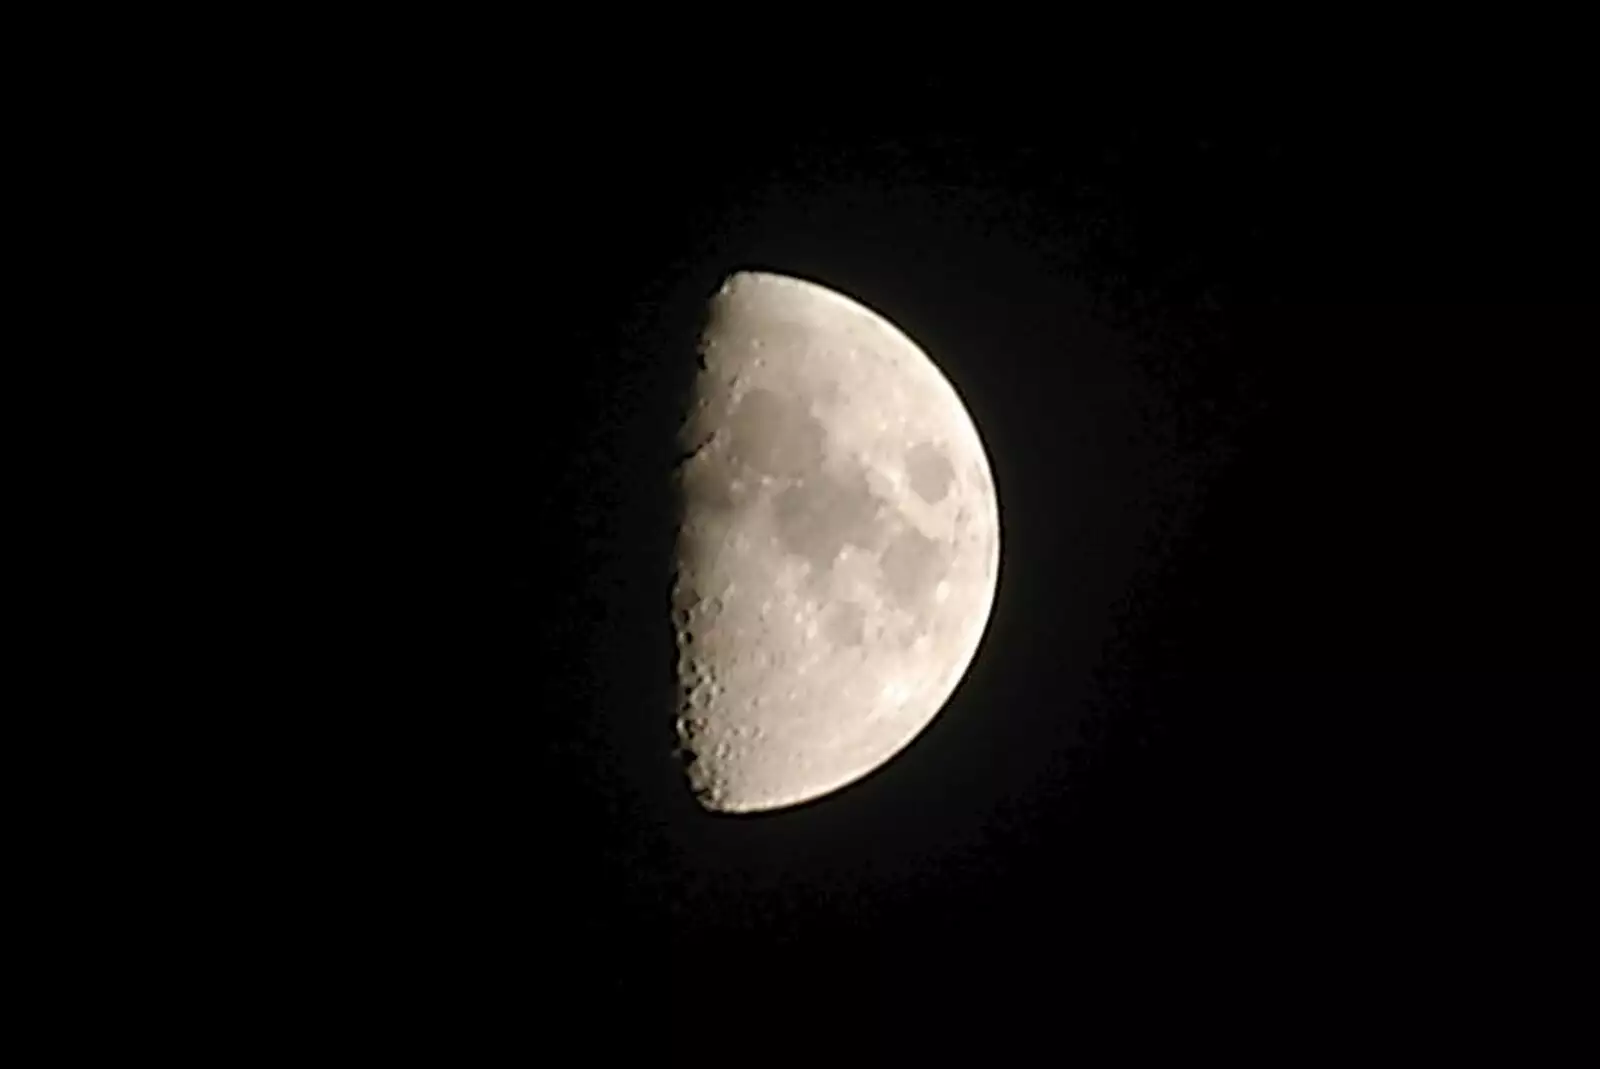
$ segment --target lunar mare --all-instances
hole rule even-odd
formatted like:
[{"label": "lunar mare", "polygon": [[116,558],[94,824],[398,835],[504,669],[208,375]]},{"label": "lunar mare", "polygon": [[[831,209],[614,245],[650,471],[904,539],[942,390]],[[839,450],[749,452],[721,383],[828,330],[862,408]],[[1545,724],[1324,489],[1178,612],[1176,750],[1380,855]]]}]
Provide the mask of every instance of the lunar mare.
[{"label": "lunar mare", "polygon": [[713,296],[700,340],[701,366],[679,444],[687,456],[677,473],[681,510],[673,599],[680,693],[677,731],[691,787],[705,808],[733,813],[777,809],[821,797],[865,776],[900,752],[941,710],[971,663],[992,607],[998,570],[999,524],[993,480],[979,435],[954,388],[927,356],[892,323],[849,298],[803,279],[740,271]]}]

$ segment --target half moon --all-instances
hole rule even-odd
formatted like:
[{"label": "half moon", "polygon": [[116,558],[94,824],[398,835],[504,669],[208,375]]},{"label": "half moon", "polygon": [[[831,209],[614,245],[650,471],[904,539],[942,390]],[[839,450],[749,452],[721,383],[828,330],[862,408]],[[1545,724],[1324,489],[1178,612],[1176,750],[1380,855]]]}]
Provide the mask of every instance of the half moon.
[{"label": "half moon", "polygon": [[993,604],[999,559],[998,509],[992,475],[978,432],[953,386],[916,344],[886,319],[849,298],[812,282],[770,273],[738,272],[713,295],[700,343],[701,366],[679,443],[687,457],[677,470],[681,514],[673,595],[679,686],[677,732],[690,786],[705,809],[751,813],[805,803],[852,783],[888,762],[928,725],[948,700],[974,657]]}]

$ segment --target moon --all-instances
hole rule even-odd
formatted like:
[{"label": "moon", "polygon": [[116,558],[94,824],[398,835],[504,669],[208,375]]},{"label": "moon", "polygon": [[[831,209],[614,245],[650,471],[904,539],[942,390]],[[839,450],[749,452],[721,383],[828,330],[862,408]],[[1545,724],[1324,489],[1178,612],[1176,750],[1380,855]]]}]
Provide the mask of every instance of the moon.
[{"label": "moon", "polygon": [[675,471],[680,512],[672,590],[678,690],[676,733],[689,785],[704,809],[746,814],[810,802],[861,779],[899,754],[945,706],[977,652],[995,598],[1000,548],[998,507],[992,473],[976,427],[952,384],[918,346],[888,320],[850,298],[808,280],[745,270],[729,276],[711,298],[699,342],[700,366],[678,441],[684,459]]}]

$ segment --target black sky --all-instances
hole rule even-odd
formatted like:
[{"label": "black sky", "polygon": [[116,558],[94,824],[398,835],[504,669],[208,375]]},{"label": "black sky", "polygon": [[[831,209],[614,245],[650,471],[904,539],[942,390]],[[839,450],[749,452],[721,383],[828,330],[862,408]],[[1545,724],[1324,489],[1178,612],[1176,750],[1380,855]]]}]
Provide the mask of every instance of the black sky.
[{"label": "black sky", "polygon": [[[408,176],[385,187],[380,257],[397,281],[378,311],[402,327],[372,380],[405,519],[402,620],[432,644],[413,693],[382,734],[395,760],[392,852],[436,906],[405,959],[546,984],[557,1006],[601,1002],[650,1028],[694,1014],[709,990],[731,984],[734,1016],[806,1030],[843,1018],[1016,1027],[1065,1036],[1070,1016],[1149,1022],[1242,1009],[1283,1026],[1368,1028],[1499,995],[1529,915],[1519,887],[1565,864],[1553,818],[1573,785],[1544,760],[1560,724],[1593,703],[1587,464],[1588,401],[1571,376],[1594,351],[1589,203],[1576,173],[1579,134],[1553,111],[1333,106],[1293,114],[1177,107],[1066,118],[1043,99],[1027,112],[932,81],[852,104],[776,96],[759,114],[687,87],[593,114],[560,107],[510,137],[502,109],[414,118],[401,138]],[[665,757],[668,723],[649,719],[671,661],[666,609],[671,415],[683,395],[698,302],[729,270],[752,265],[823,279],[894,318],[946,368],[986,437],[1001,499],[1005,557],[995,612],[975,665],[945,713],[894,765],[826,803],[756,820],[698,814]]]}]

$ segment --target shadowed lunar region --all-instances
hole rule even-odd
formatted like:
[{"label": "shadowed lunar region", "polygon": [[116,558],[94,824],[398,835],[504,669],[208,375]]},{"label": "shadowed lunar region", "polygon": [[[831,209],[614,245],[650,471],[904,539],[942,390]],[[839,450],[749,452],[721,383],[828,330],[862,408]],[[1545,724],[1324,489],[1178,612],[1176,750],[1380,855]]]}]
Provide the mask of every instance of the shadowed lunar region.
[{"label": "shadowed lunar region", "polygon": [[888,321],[845,296],[810,282],[769,273],[739,272],[713,296],[700,342],[701,366],[679,442],[687,456],[676,472],[680,513],[673,594],[679,689],[677,732],[689,785],[704,808],[725,813],[773,810],[817,799],[865,776],[907,746],[944,706],[974,657],[994,600],[999,552],[998,510],[991,472],[978,433],[953,387],[916,345]]}]

